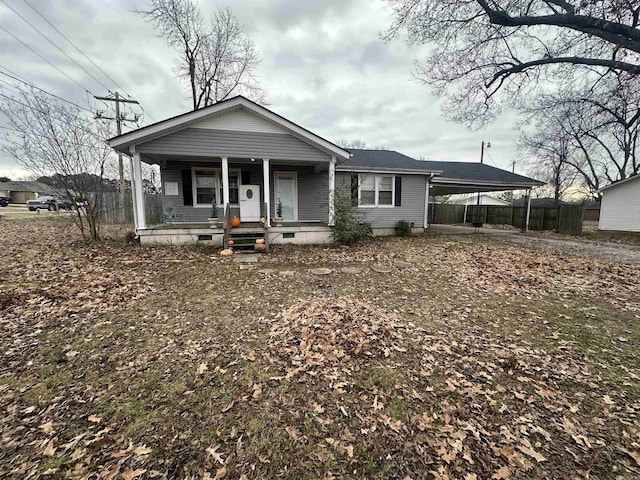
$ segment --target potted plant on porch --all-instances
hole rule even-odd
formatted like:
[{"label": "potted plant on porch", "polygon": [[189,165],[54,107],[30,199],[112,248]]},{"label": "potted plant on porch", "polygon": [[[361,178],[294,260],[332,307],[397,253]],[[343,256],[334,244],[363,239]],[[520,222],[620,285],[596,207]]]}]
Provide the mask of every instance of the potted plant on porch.
[{"label": "potted plant on porch", "polygon": [[276,209],[276,216],[273,220],[274,227],[275,226],[282,226],[284,222],[283,217],[283,206],[281,201],[279,197],[277,202]]},{"label": "potted plant on porch", "polygon": [[215,199],[214,199],[211,206],[212,208],[211,216],[208,220],[210,225],[210,228],[222,228],[223,224],[220,220],[218,216],[218,213],[219,209]]}]

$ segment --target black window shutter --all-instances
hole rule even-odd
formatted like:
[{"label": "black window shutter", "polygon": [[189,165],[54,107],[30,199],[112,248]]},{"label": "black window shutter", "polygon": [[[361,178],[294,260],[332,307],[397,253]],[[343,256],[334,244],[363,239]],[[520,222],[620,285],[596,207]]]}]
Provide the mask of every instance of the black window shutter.
[{"label": "black window shutter", "polygon": [[251,183],[251,172],[249,171],[242,171],[241,174],[241,184],[244,185],[250,185]]},{"label": "black window shutter", "polygon": [[182,172],[183,199],[184,206],[193,206],[192,182],[191,169],[183,169]]},{"label": "black window shutter", "polygon": [[401,206],[402,190],[402,177],[396,175],[395,180],[395,194],[394,205],[397,206]]},{"label": "black window shutter", "polygon": [[351,200],[353,205],[357,205],[358,203],[358,187],[359,189],[358,180],[358,175],[352,172],[351,177]]}]

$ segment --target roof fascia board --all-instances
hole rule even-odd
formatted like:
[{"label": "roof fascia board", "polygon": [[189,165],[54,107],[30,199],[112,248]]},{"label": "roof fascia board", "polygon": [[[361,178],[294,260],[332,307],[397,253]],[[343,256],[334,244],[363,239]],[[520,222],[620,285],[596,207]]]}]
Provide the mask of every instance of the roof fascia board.
[{"label": "roof fascia board", "polygon": [[423,170],[401,169],[390,169],[374,168],[374,169],[363,167],[346,167],[337,167],[335,171],[358,173],[358,172],[369,173],[392,173],[403,174],[426,175],[437,175],[443,172],[440,170]]},{"label": "roof fascia board", "polygon": [[108,140],[110,146],[115,149],[119,147],[142,139],[146,142],[165,133],[171,133],[188,127],[195,123],[208,117],[237,106],[242,106],[256,114],[279,125],[295,135],[303,138],[331,154],[346,160],[350,158],[351,154],[322,138],[261,106],[242,97],[238,97],[210,107],[194,111],[178,117],[160,122],[143,130],[133,131]]},{"label": "roof fascia board", "polygon": [[607,186],[601,188],[596,192],[601,192],[610,189],[626,183],[636,179],[640,178],[640,175],[634,175],[632,176],[627,178],[623,180],[616,182],[613,183]]},{"label": "roof fascia board", "polygon": [[435,177],[432,182],[445,185],[479,186],[493,186],[497,187],[504,186],[516,186],[528,188],[533,186],[544,185],[544,183],[539,181],[534,180],[531,182],[496,182],[484,181],[464,180],[452,178],[440,177]]}]

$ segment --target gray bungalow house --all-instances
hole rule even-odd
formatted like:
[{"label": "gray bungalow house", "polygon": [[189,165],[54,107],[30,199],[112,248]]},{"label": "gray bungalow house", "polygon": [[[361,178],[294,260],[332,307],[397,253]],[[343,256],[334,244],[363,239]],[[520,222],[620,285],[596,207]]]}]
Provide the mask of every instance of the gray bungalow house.
[{"label": "gray bungalow house", "polygon": [[[142,243],[163,243],[174,244],[198,241],[226,243],[235,235],[262,235],[268,243],[329,243],[334,214],[333,201],[335,188],[347,187],[378,235],[392,232],[397,220],[407,220],[417,230],[428,228],[428,195],[514,189],[530,189],[541,184],[535,180],[482,164],[453,162],[419,161],[393,151],[344,149],[264,107],[240,96],[141,128],[110,139],[110,147],[130,157],[136,232]],[[146,223],[142,183],[142,163],[160,165],[165,223],[151,226]],[[242,223],[239,228],[230,228],[231,217],[238,217]],[[215,212],[222,223],[209,221]]]}]

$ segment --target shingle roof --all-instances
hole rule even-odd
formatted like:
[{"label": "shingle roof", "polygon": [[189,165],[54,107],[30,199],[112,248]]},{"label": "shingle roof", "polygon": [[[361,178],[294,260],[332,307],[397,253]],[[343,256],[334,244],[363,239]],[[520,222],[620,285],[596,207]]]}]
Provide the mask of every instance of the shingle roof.
[{"label": "shingle roof", "polygon": [[354,155],[351,159],[341,164],[342,168],[351,168],[399,170],[412,170],[429,172],[442,171],[436,179],[453,179],[463,181],[491,182],[512,184],[517,183],[533,183],[537,185],[542,183],[533,179],[485,164],[466,162],[419,160],[411,158],[396,151],[386,150],[346,149]]}]

